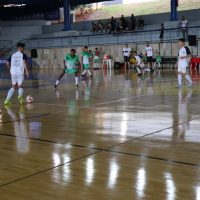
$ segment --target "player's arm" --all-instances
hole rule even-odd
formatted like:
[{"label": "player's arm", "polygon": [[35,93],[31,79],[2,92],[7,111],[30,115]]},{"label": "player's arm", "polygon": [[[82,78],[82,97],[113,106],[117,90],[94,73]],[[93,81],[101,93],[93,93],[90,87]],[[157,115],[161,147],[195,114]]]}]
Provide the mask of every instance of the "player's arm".
[{"label": "player's arm", "polygon": [[6,63],[6,65],[10,70],[11,64],[11,58],[10,56]]},{"label": "player's arm", "polygon": [[83,55],[81,55],[81,59],[80,63],[83,68]]}]

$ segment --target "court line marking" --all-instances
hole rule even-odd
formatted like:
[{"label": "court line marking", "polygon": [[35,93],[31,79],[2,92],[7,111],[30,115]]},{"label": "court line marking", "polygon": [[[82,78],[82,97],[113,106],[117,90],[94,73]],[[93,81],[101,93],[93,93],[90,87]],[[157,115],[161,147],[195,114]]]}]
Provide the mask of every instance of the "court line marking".
[{"label": "court line marking", "polygon": [[[189,163],[180,161],[176,161],[162,158],[150,156],[143,156],[145,155],[127,153],[120,152],[109,150],[111,149],[122,144],[128,143],[132,141],[140,139],[147,136],[152,135],[156,133],[163,131],[161,130],[159,131],[158,131],[144,135],[144,136],[136,138],[122,142],[104,149],[98,150],[92,153],[76,158],[64,163],[59,164],[59,165],[48,168],[24,177],[8,182],[0,185],[0,188],[4,187],[13,183],[15,183],[29,178],[52,170],[58,168],[67,164],[73,163],[73,162],[81,160],[97,154],[100,153],[107,152],[118,153],[126,155],[130,155],[139,157],[143,157],[156,160],[164,161],[166,162],[179,164],[188,165],[196,167],[200,167],[200,165],[196,164]],[[184,124],[189,122],[188,120],[187,122],[181,123],[179,124]],[[169,129],[171,128],[167,128],[165,129]],[[190,120],[191,121],[195,119]],[[91,148],[90,150],[92,150]]]}]

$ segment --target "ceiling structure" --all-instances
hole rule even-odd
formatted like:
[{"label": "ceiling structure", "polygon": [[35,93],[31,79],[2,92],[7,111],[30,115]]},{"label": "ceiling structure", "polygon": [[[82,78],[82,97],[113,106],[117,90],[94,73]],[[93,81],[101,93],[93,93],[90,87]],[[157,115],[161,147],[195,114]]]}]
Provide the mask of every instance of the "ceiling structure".
[{"label": "ceiling structure", "polygon": [[[2,6],[10,4],[26,4],[27,6],[42,7],[59,7],[63,5],[64,0],[33,0],[0,0],[0,6]],[[103,1],[101,0],[69,0],[71,6],[75,6],[85,4],[101,2]],[[102,0],[104,1],[112,1],[110,0]]]}]

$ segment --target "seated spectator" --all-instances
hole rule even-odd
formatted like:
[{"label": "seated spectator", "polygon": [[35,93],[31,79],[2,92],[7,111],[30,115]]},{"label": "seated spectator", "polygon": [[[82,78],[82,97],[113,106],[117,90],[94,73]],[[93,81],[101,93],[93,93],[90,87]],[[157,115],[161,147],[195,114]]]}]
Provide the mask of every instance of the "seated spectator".
[{"label": "seated spectator", "polygon": [[134,31],[136,27],[136,20],[134,14],[132,14],[131,17],[131,30]]},{"label": "seated spectator", "polygon": [[101,20],[99,20],[97,26],[97,32],[101,31],[99,32],[103,33],[103,24]]},{"label": "seated spectator", "polygon": [[144,25],[144,20],[141,16],[140,18],[139,16],[138,23],[139,28],[143,29]]},{"label": "seated spectator", "polygon": [[93,33],[94,35],[97,31],[97,26],[93,21],[92,23],[92,30],[91,30]]}]

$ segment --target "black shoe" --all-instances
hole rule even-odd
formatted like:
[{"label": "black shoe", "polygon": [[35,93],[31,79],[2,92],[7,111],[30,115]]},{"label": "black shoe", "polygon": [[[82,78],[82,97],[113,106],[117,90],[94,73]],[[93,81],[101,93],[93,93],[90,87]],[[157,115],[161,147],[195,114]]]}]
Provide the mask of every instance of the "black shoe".
[{"label": "black shoe", "polygon": [[93,78],[93,75],[90,75],[90,78]]},{"label": "black shoe", "polygon": [[84,78],[85,78],[85,75],[81,74],[81,77]]}]

